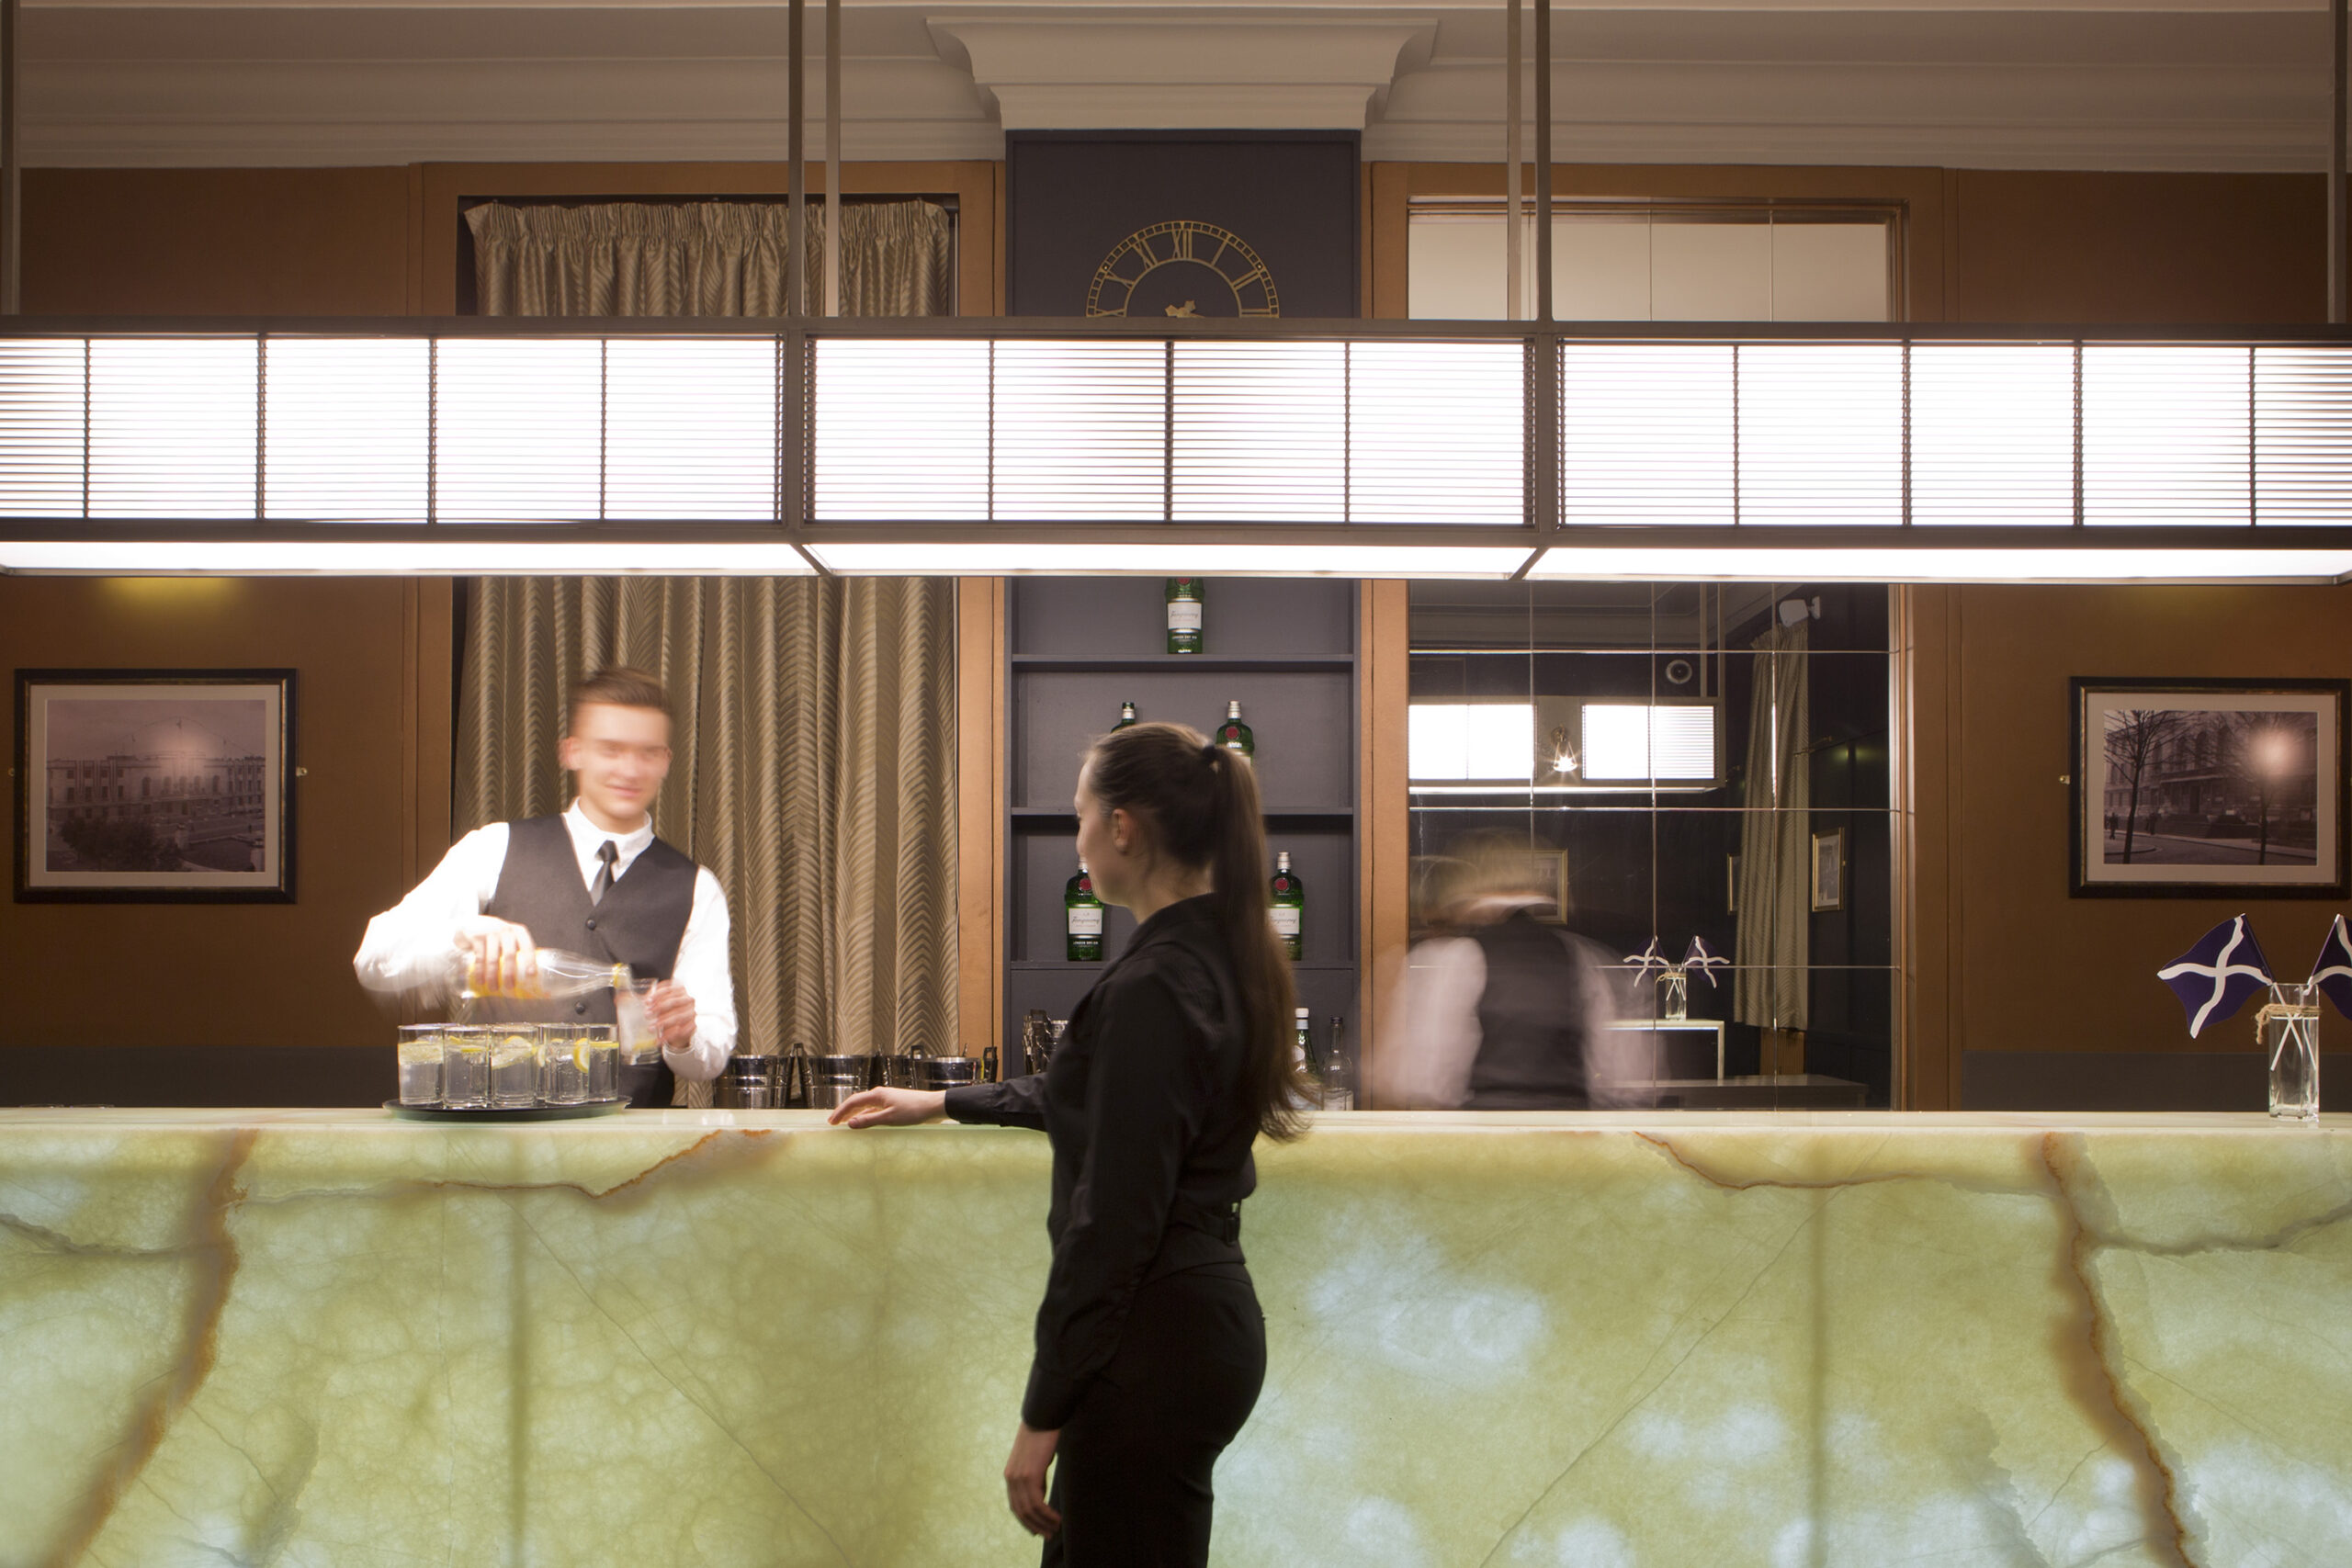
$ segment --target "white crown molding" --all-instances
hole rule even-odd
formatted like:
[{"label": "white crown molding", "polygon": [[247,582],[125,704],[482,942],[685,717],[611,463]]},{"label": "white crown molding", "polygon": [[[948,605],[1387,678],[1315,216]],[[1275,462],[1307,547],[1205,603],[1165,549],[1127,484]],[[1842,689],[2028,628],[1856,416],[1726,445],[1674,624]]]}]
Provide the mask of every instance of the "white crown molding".
[{"label": "white crown molding", "polygon": [[961,49],[976,84],[994,96],[1004,129],[1362,129],[1375,95],[1389,87],[1407,47],[1434,36],[1434,19],[1326,17],[1308,23],[1203,12],[1186,17],[1108,16],[1074,28],[1065,18],[935,17],[932,29]]},{"label": "white crown molding", "polygon": [[[2315,170],[2324,165],[2327,94],[2324,13],[2312,4],[2032,7],[2030,14],[1955,1],[1770,12],[1743,0],[1704,16],[1669,6],[1562,6],[1554,152],[1562,161],[2207,170]],[[768,160],[785,147],[782,30],[777,15],[709,0],[677,6],[505,1],[460,8],[335,0],[310,6],[150,4],[143,9],[77,0],[27,10],[23,152],[33,166],[313,165],[449,161]],[[1503,145],[1500,6],[1439,0],[1409,9],[1318,4],[1172,8],[1108,0],[916,8],[852,3],[845,30],[842,156],[858,161],[997,157],[1011,129],[1363,129],[1368,159],[1495,162]],[[822,156],[822,62],[811,58],[809,152]]]}]

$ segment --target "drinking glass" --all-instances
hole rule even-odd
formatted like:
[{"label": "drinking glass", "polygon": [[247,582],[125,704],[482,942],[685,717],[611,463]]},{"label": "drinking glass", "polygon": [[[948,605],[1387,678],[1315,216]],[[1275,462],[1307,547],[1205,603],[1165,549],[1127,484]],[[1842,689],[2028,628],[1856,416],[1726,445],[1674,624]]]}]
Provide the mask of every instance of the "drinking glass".
[{"label": "drinking glass", "polygon": [[398,1047],[398,1099],[402,1105],[433,1106],[441,1103],[445,1026],[438,1023],[400,1026]]},{"label": "drinking glass", "polygon": [[446,1029],[443,1070],[442,1104],[456,1109],[481,1108],[489,1104],[491,1039],[498,1032],[488,1025],[452,1025]]},{"label": "drinking glass", "polygon": [[618,1080],[619,1052],[615,1025],[588,1025],[572,1030],[574,1039],[584,1039],[588,1045],[586,1099],[593,1100],[610,1100],[619,1097]]},{"label": "drinking glass", "polygon": [[501,1108],[524,1108],[536,1103],[538,1094],[538,1048],[540,1026],[529,1024],[495,1026],[489,1049],[490,1069],[490,1104]]},{"label": "drinking glass", "polygon": [[550,1025],[545,1026],[539,1043],[539,1095],[549,1104],[579,1104],[587,1098],[594,1045],[589,1026]]}]

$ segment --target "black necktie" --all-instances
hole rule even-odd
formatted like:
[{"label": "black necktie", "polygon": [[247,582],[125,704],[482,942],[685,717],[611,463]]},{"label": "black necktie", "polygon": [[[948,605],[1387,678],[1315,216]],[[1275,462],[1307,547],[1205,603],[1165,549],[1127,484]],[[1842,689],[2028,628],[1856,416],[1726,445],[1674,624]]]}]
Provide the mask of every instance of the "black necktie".
[{"label": "black necktie", "polygon": [[590,890],[592,905],[600,904],[602,899],[610,889],[615,880],[614,868],[618,854],[616,841],[607,840],[598,848],[597,856],[600,865]]}]

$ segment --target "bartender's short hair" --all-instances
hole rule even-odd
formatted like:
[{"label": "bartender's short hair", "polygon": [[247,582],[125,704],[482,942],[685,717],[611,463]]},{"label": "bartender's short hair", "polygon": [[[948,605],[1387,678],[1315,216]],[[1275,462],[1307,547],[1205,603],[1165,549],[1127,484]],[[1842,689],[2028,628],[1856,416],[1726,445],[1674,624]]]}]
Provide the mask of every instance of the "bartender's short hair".
[{"label": "bartender's short hair", "polygon": [[655,677],[643,671],[625,666],[607,666],[573,683],[567,702],[567,732],[576,728],[581,707],[594,704],[655,709],[667,717],[672,716],[664,688]]}]

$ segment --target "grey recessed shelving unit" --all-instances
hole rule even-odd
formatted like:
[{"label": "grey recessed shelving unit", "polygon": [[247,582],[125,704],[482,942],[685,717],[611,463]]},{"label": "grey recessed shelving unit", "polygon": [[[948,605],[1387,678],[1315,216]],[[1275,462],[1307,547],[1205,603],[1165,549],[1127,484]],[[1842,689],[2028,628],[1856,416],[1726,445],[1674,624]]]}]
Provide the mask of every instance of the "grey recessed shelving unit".
[{"label": "grey recessed shelving unit", "polygon": [[1209,579],[1203,655],[1167,655],[1161,579],[1033,577],[1007,582],[1007,785],[1004,987],[1007,1071],[1016,1071],[1020,1018],[1034,1008],[1063,1019],[1133,934],[1134,921],[1123,909],[1107,911],[1104,964],[1073,964],[1064,959],[1063,886],[1076,869],[1071,790],[1084,750],[1116,722],[1122,701],[1136,701],[1141,719],[1177,719],[1206,732],[1237,698],[1255,733],[1270,852],[1288,850],[1309,894],[1303,958],[1295,967],[1300,1002],[1312,1010],[1321,1040],[1334,1013],[1346,1016],[1351,1052],[1357,1033],[1357,584],[1344,580]]}]

